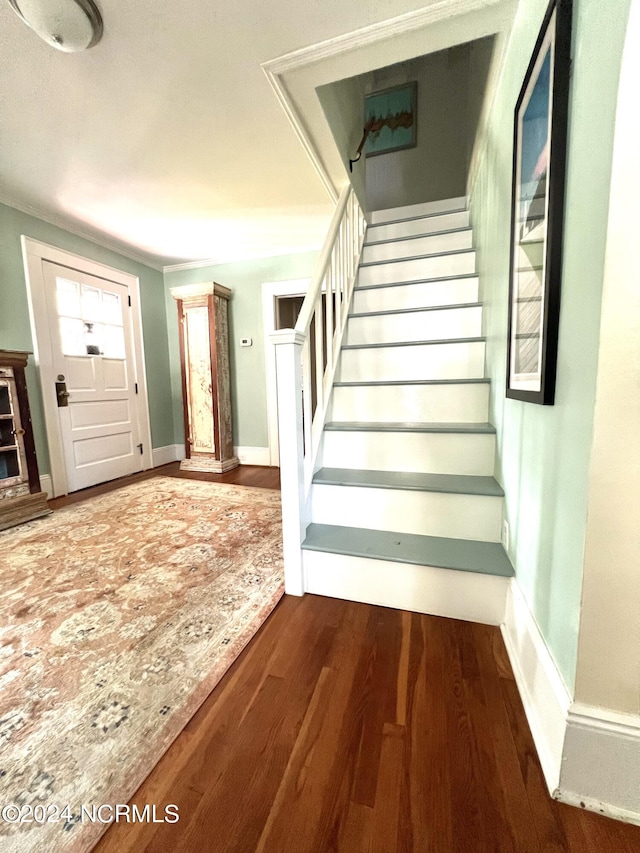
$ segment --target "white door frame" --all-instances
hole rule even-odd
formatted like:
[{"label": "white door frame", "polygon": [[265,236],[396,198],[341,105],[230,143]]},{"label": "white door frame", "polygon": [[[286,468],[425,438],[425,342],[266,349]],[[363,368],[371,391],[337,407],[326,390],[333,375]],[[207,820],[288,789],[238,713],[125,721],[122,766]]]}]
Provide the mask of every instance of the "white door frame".
[{"label": "white door frame", "polygon": [[277,404],[275,346],[270,341],[270,335],[276,328],[276,296],[305,296],[312,278],[290,280],[262,283],[263,321],[266,383],[267,387],[268,441],[269,449],[269,466],[279,467],[278,409]]},{"label": "white door frame", "polygon": [[49,451],[53,493],[54,497],[68,493],[68,486],[55,390],[55,378],[57,374],[53,362],[53,354],[45,292],[43,263],[47,261],[127,286],[131,299],[134,358],[134,380],[138,385],[135,414],[137,418],[139,434],[143,443],[142,464],[143,471],[153,467],[151,438],[140,304],[140,290],[138,277],[22,235],[21,239],[34,351],[35,362],[39,369],[47,439]]}]

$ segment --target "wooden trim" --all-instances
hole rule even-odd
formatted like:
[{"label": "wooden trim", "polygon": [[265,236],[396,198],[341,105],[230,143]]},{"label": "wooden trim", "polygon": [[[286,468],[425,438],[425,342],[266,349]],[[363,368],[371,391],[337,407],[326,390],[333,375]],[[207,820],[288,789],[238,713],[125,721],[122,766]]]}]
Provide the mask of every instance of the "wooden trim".
[{"label": "wooden trim", "polygon": [[17,393],[17,398],[22,429],[24,430],[23,443],[26,457],[30,492],[33,494],[41,492],[35,444],[32,425],[24,367],[14,366],[14,377]]},{"label": "wooden trim", "polygon": [[3,366],[11,367],[15,369],[24,369],[27,365],[29,356],[32,353],[28,351],[0,350],[0,364]]},{"label": "wooden trim", "polygon": [[35,494],[41,491],[35,444],[33,433],[25,371],[30,353],[26,351],[0,350],[0,366],[13,368],[13,383],[15,387],[20,426],[23,431],[22,443],[27,465],[27,470],[30,493]]},{"label": "wooden trim", "polygon": [[184,437],[185,445],[185,458],[191,458],[191,448],[190,433],[188,411],[188,397],[186,367],[185,342],[184,326],[185,320],[182,300],[177,299],[178,315],[179,346],[180,352],[181,377],[183,408]]},{"label": "wooden trim", "polygon": [[213,293],[207,296],[207,302],[209,313],[209,339],[211,368],[212,390],[212,400],[214,443],[215,445],[214,458],[219,461],[222,457],[220,429],[220,416],[219,411],[220,407],[218,357],[217,351],[215,298]]}]

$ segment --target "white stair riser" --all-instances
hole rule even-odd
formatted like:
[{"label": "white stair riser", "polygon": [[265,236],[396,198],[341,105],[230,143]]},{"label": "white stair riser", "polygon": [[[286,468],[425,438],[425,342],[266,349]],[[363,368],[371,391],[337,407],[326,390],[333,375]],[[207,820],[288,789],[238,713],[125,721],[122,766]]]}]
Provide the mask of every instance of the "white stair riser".
[{"label": "white stair riser", "polygon": [[373,245],[364,245],[361,262],[366,263],[374,261],[389,260],[453,251],[472,248],[472,230],[468,230],[424,236]]},{"label": "white stair riser", "polygon": [[389,287],[380,287],[355,290],[352,306],[352,313],[419,308],[469,303],[478,301],[479,281],[477,277],[426,282]]},{"label": "white stair riser", "polygon": [[303,550],[303,566],[305,577],[305,590],[311,593],[388,607],[492,625],[500,625],[504,620],[509,579],[483,574],[313,551]]},{"label": "white stair riser", "polygon": [[323,436],[322,467],[466,475],[479,476],[493,476],[494,468],[495,436],[491,434],[364,432],[326,430]]},{"label": "white stair riser", "polygon": [[415,281],[446,276],[455,276],[475,273],[475,251],[466,251],[459,254],[447,254],[379,264],[361,267],[358,274],[358,282],[359,286],[376,285],[398,282]]},{"label": "white stair riser", "polygon": [[342,386],[334,386],[329,421],[415,422],[483,423],[488,420],[489,384],[444,384],[438,385]]},{"label": "white stair riser", "polygon": [[388,224],[369,226],[366,233],[366,241],[370,242],[422,235],[469,227],[470,219],[468,210],[454,213],[443,214],[426,218],[414,219]]},{"label": "white stair riser", "polygon": [[502,517],[502,499],[498,497],[412,490],[318,484],[314,483],[311,488],[310,505],[312,522],[409,533],[495,542],[499,542]]},{"label": "white stair riser", "polygon": [[336,381],[384,381],[432,379],[463,379],[484,377],[484,366],[485,346],[484,342],[462,342],[464,343],[415,345],[392,347],[375,347],[342,351],[340,364]]},{"label": "white stair riser", "polygon": [[457,197],[453,198],[385,209],[371,212],[369,221],[373,224],[377,224],[397,220],[419,217],[427,217],[438,214],[466,209],[467,203],[466,197]]},{"label": "white stair riser", "polygon": [[482,307],[476,307],[409,313],[381,315],[362,317],[351,317],[348,321],[345,337],[345,345],[376,343],[406,342],[424,340],[439,340],[466,337],[477,337],[482,335]]}]

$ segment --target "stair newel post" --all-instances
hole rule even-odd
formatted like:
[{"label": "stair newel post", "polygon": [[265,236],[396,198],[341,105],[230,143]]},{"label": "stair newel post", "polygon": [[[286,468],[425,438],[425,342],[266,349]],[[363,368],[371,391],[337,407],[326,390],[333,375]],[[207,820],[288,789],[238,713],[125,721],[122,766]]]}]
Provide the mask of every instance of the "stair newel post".
[{"label": "stair newel post", "polygon": [[[283,547],[286,593],[299,596],[304,594],[304,583],[301,546],[307,526],[305,488],[304,432],[307,431],[307,441],[310,441],[310,381],[303,387],[303,347],[306,337],[298,331],[287,329],[271,333],[270,339],[275,348],[277,388],[279,443],[287,451],[280,454],[280,467],[283,528]],[[303,424],[303,397],[299,390],[304,387],[304,406],[307,411],[307,424]]]}]

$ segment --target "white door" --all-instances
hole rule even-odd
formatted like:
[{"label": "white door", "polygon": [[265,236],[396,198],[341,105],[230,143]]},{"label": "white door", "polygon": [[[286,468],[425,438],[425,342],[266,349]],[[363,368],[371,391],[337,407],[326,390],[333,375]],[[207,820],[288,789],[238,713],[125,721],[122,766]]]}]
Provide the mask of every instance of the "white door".
[{"label": "white door", "polygon": [[128,286],[44,261],[43,266],[53,365],[59,409],[58,414],[69,491],[74,491],[142,470],[142,456],[135,402],[136,388],[131,311]]}]

